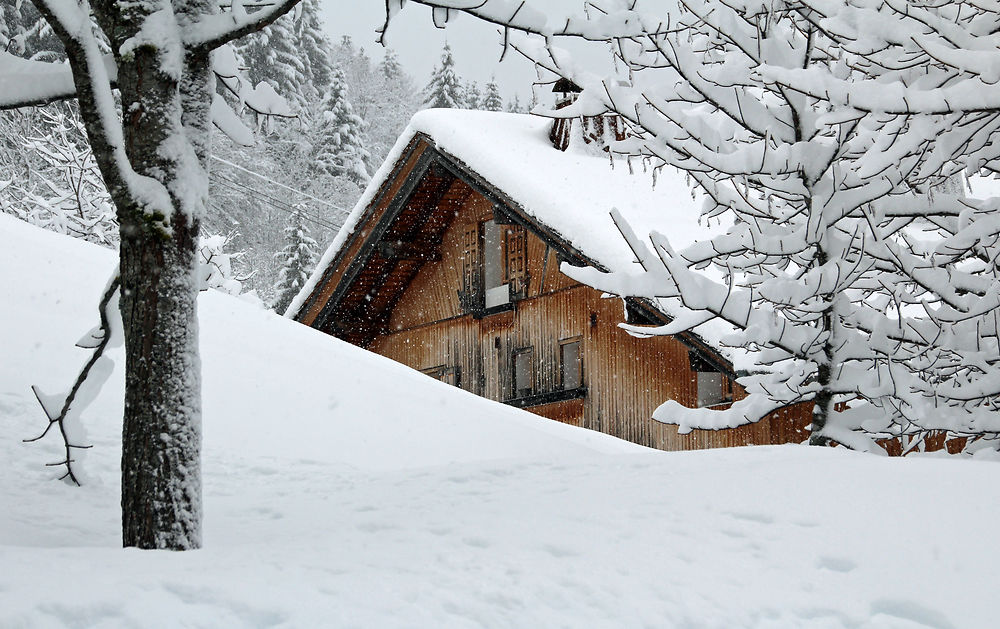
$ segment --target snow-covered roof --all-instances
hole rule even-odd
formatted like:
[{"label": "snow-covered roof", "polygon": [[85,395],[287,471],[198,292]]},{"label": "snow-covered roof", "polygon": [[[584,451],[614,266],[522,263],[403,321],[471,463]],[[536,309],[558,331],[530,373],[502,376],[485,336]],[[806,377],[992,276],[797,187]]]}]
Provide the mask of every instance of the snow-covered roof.
[{"label": "snow-covered roof", "polygon": [[[610,211],[617,208],[639,235],[655,230],[667,235],[678,249],[710,235],[712,230],[699,220],[702,201],[693,193],[684,174],[667,168],[655,173],[638,162],[612,161],[606,153],[575,140],[565,152],[554,149],[548,137],[551,119],[531,115],[448,109],[434,109],[417,112],[375,176],[288,312],[296,313],[321,280],[323,273],[346,243],[414,137],[420,133],[429,138],[437,150],[465,166],[517,204],[522,213],[529,216],[598,265],[612,271],[628,269],[637,260],[611,219]],[[731,361],[734,357],[732,350],[721,346],[720,339],[732,329],[712,321],[696,328],[695,333]],[[664,302],[657,305],[669,316],[680,306]]]}]

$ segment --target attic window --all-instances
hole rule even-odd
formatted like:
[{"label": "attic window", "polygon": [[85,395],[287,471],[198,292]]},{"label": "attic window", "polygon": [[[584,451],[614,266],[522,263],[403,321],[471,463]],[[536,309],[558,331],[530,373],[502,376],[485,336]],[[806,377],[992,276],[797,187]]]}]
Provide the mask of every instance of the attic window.
[{"label": "attic window", "polygon": [[523,227],[508,224],[495,220],[490,220],[466,226],[463,236],[462,275],[462,286],[459,295],[463,309],[479,315],[491,309],[506,309],[511,303],[526,296],[528,280],[526,265],[526,233]]}]

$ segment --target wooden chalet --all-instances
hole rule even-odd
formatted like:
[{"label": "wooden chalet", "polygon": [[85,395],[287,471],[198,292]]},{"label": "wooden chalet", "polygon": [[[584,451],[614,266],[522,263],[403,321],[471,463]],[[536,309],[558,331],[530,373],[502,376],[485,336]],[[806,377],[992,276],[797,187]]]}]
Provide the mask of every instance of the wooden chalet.
[{"label": "wooden chalet", "polygon": [[620,329],[619,322],[662,324],[670,319],[660,304],[606,297],[560,273],[561,262],[609,269],[635,260],[610,223],[608,202],[641,221],[650,203],[683,205],[677,224],[694,224],[691,193],[681,181],[652,190],[648,181],[617,167],[613,172],[599,151],[556,150],[550,122],[536,117],[486,112],[432,111],[418,113],[290,310],[299,321],[469,391],[556,420],[614,435],[650,447],[671,450],[804,441],[809,414],[799,409],[735,429],[678,434],[676,427],[651,420],[654,409],[669,398],[691,407],[724,405],[741,396],[730,357],[705,334],[639,339]]}]

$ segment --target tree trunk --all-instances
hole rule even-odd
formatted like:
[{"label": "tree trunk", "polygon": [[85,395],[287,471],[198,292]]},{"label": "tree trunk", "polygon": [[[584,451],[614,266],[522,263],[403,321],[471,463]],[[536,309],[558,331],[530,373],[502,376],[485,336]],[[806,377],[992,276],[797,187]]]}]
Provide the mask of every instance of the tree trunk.
[{"label": "tree trunk", "polygon": [[143,548],[185,550],[201,546],[201,477],[200,472],[201,406],[197,316],[197,253],[199,222],[207,197],[208,124],[213,87],[207,52],[186,54],[182,64],[166,64],[163,52],[151,47],[140,47],[118,60],[126,155],[138,174],[157,180],[168,192],[171,205],[162,215],[139,199],[117,203],[121,232],[121,308],[124,326],[126,373],[122,460],[122,520],[124,545]]},{"label": "tree trunk", "polygon": [[[838,322],[836,318],[835,305],[836,294],[832,294],[824,297],[825,306],[820,319],[821,331],[826,333],[826,337],[823,343],[823,358],[817,361],[817,382],[820,390],[815,394],[809,445],[827,446],[831,444],[831,439],[821,434],[828,422],[832,412],[833,395],[832,388],[835,338],[834,329]],[[828,263],[829,257],[822,244],[818,244],[815,258],[818,267],[823,267]]]},{"label": "tree trunk", "polygon": [[165,238],[159,230],[142,224],[122,224],[121,256],[122,310],[126,362],[125,407],[123,428],[121,505],[124,546],[182,550],[201,546],[201,515],[200,444],[201,405],[196,302],[197,292],[192,289],[196,257],[197,229],[178,214],[172,238]]}]

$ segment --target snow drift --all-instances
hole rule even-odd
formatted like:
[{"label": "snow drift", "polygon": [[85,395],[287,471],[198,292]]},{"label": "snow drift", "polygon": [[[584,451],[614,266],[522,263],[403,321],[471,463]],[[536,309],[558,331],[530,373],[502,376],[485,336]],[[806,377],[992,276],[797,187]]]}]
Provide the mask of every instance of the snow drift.
[{"label": "snow drift", "polygon": [[664,454],[539,418],[462,392],[226,295],[204,292],[200,300],[205,401],[205,549],[183,554],[120,549],[118,498],[121,362],[103,392],[83,414],[90,450],[83,465],[89,481],[80,489],[57,482],[43,463],[58,459],[58,443],[21,444],[42,429],[43,418],[27,386],[35,382],[50,391],[67,386],[85,355],[72,345],[96,320],[95,304],[114,262],[113,253],[0,217],[0,423],[0,627],[608,627],[983,628],[995,626],[994,585],[1000,580],[999,553],[990,536],[1000,515],[995,495],[1000,469],[995,462],[938,458],[883,459],[844,451],[791,446]]}]

